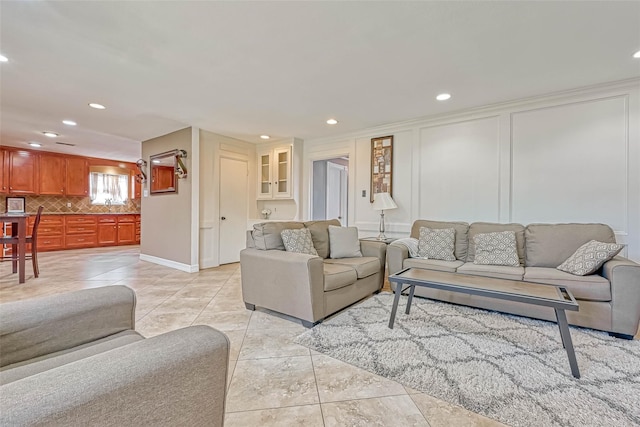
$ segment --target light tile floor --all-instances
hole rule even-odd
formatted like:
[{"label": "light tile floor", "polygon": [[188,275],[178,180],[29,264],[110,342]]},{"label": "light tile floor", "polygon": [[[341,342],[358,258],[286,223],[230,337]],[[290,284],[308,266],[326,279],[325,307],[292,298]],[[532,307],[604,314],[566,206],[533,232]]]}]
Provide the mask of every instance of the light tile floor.
[{"label": "light tile floor", "polygon": [[300,322],[272,312],[246,310],[242,301],[239,264],[226,265],[189,274],[139,260],[139,247],[129,247],[92,249],[40,253],[40,278],[34,279],[29,263],[26,283],[19,286],[8,262],[0,263],[0,302],[6,302],[82,289],[116,284],[129,286],[137,292],[136,329],[145,336],[151,336],[194,324],[206,324],[225,332],[231,343],[225,426],[368,426],[500,426],[500,423],[416,391],[397,383],[293,343],[293,338],[305,330]]}]

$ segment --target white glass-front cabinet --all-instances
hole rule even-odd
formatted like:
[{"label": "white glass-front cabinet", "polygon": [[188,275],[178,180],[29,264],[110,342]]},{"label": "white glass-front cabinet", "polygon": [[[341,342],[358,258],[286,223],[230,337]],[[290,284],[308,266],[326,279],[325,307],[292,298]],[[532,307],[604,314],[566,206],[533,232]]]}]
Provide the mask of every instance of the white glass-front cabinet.
[{"label": "white glass-front cabinet", "polygon": [[259,199],[283,199],[292,197],[291,190],[291,146],[281,147],[271,149],[258,153],[258,175],[259,179],[257,197]]}]

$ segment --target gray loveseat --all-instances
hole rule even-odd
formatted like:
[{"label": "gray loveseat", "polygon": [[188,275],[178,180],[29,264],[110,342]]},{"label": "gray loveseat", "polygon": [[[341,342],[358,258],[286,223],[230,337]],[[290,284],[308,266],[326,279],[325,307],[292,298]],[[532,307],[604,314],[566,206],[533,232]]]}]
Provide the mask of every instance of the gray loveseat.
[{"label": "gray loveseat", "polygon": [[[247,248],[241,251],[240,256],[243,299],[247,308],[253,310],[257,306],[265,308],[300,319],[305,327],[310,327],[332,314],[380,290],[383,286],[385,265],[386,244],[373,241],[360,241],[361,257],[330,259],[329,225],[340,226],[339,220],[295,222],[267,222],[254,225],[254,230],[247,233]],[[314,246],[319,256],[286,251],[280,234],[283,229],[296,229],[304,227],[310,230]]]},{"label": "gray loveseat", "polygon": [[146,339],[134,331],[135,293],[125,286],[110,286],[9,303],[0,305],[0,426],[43,425],[64,426],[223,426],[229,342],[224,334],[207,326],[191,326]]},{"label": "gray loveseat", "polygon": [[[391,244],[387,250],[389,273],[393,274],[407,267],[411,267],[525,281],[564,286],[571,291],[579,304],[579,312],[566,312],[570,324],[607,331],[614,335],[632,338],[637,332],[640,319],[640,265],[621,256],[617,256],[606,263],[595,275],[578,276],[555,269],[582,245],[592,240],[615,244],[615,234],[609,226],[601,224],[532,224],[525,226],[518,224],[473,223],[418,220],[412,226],[411,237],[419,238],[420,228],[425,227],[434,229],[455,228],[455,261],[411,258],[407,247]],[[416,295],[439,300],[536,318],[555,321],[554,309],[527,305],[520,303],[436,290],[419,287],[415,290]],[[520,266],[516,267],[474,264],[475,250],[473,237],[477,234],[509,230],[515,232]]]}]

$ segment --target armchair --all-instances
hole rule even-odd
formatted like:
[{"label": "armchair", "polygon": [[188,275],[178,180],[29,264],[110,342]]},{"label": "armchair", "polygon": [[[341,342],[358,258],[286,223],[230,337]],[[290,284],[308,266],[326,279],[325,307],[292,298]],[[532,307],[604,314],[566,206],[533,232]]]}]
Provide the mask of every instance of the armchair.
[{"label": "armchair", "polygon": [[229,342],[225,335],[207,326],[191,326],[147,339],[134,331],[135,293],[125,286],[109,286],[0,305],[0,425],[146,425],[161,426],[184,425],[223,425]]}]

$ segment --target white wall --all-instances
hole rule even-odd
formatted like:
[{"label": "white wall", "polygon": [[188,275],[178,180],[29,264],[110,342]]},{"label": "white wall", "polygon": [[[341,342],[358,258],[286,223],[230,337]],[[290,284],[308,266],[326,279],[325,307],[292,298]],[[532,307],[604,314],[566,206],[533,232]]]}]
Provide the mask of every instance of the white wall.
[{"label": "white wall", "polygon": [[[313,160],[348,154],[350,159],[349,224],[358,226],[362,236],[377,234],[379,214],[371,209],[369,201],[370,169],[370,139],[379,136],[394,135],[393,160],[393,197],[400,208],[385,212],[388,235],[399,237],[408,235],[412,222],[420,217],[426,219],[530,223],[535,222],[600,222],[608,224],[614,229],[618,242],[628,243],[627,256],[640,262],[640,81],[638,79],[482,108],[456,114],[399,123],[326,139],[305,141],[304,164],[305,196],[303,218],[310,218],[310,185]],[[360,195],[366,189],[366,197]]]}]

